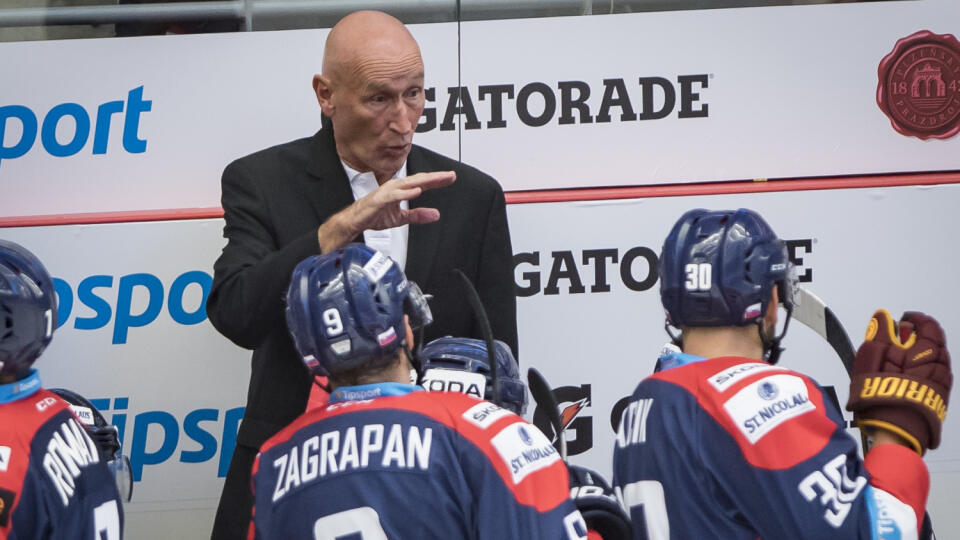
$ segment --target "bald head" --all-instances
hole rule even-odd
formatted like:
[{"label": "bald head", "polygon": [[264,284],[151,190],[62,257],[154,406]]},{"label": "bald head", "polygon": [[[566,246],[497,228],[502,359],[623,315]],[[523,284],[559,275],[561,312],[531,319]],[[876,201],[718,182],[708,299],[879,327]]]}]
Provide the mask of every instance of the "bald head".
[{"label": "bald head", "polygon": [[323,75],[334,81],[349,75],[366,66],[383,63],[419,64],[422,71],[422,63],[418,44],[402,22],[388,14],[376,11],[359,11],[350,14],[342,19],[331,29],[325,44],[322,69]]},{"label": "bald head", "polygon": [[360,172],[373,171],[380,184],[389,179],[402,167],[410,150],[413,136],[424,107],[424,69],[419,47],[407,28],[397,19],[384,13],[372,11],[359,11],[346,16],[332,28],[325,43],[322,73],[314,76],[313,85],[320,106],[333,125],[333,134],[338,154],[347,165]]}]

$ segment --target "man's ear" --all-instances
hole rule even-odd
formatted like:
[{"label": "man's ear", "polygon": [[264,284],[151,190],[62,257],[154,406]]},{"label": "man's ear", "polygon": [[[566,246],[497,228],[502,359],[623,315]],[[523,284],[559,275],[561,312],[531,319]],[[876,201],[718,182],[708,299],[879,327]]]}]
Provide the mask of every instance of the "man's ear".
[{"label": "man's ear", "polygon": [[414,336],[412,328],[409,322],[409,316],[405,314],[404,317],[404,321],[406,344],[406,348],[412,352],[414,345]]},{"label": "man's ear", "polygon": [[335,109],[332,100],[333,89],[330,80],[321,74],[314,74],[312,84],[318,102],[324,114],[329,117],[332,117]]}]

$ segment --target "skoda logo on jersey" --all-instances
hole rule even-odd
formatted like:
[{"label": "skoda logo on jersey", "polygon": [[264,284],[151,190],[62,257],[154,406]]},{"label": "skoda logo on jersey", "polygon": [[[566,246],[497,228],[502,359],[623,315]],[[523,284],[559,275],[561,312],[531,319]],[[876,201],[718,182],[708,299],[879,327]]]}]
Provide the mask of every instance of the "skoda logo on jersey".
[{"label": "skoda logo on jersey", "polygon": [[525,445],[530,446],[534,443],[530,435],[525,428],[521,425],[518,429],[518,433],[522,441]]},{"label": "skoda logo on jersey", "polygon": [[772,400],[776,398],[779,394],[779,390],[777,386],[771,382],[766,381],[759,385],[758,390],[759,396],[765,400]]}]

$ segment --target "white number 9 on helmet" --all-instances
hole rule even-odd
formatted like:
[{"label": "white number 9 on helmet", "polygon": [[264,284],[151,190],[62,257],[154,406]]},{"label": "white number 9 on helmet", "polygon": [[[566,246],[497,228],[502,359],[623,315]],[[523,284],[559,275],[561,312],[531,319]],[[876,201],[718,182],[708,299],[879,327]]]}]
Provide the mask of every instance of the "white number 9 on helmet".
[{"label": "white number 9 on helmet", "polygon": [[327,336],[332,337],[336,336],[342,333],[344,329],[339,311],[337,308],[329,308],[322,313],[323,322],[326,328],[326,332]]}]

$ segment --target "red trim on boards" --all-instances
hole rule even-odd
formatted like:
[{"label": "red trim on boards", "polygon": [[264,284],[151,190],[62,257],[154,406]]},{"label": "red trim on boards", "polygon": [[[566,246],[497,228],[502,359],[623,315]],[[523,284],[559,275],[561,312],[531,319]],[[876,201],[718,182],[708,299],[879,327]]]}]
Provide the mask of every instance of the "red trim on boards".
[{"label": "red trim on boards", "polygon": [[827,177],[796,179],[787,179],[700,183],[623,187],[590,188],[559,190],[519,191],[506,193],[507,204],[516,204],[605,200],[664,197],[794,191],[888,187],[916,185],[960,184],[960,172],[940,173],[927,173],[846,177]]},{"label": "red trim on boards", "polygon": [[[505,196],[507,204],[519,204],[588,201],[665,197],[818,190],[892,187],[916,185],[960,184],[960,171],[947,172],[835,177],[718,182],[622,187],[584,188],[506,192]],[[172,209],[0,217],[0,228],[140,222],[222,218],[223,210],[219,207]]]},{"label": "red trim on boards", "polygon": [[219,207],[197,208],[106,212],[24,216],[0,217],[0,228],[95,224],[182,220],[219,218],[223,217],[223,210]]}]

